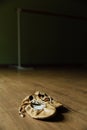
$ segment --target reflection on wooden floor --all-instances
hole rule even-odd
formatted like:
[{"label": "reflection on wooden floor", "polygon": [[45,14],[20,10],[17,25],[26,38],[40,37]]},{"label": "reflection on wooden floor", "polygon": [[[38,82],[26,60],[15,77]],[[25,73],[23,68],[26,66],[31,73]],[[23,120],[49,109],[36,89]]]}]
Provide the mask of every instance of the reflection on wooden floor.
[{"label": "reflection on wooden floor", "polygon": [[[87,130],[87,71],[83,70],[61,69],[51,69],[53,70],[47,69],[39,69],[18,71],[13,69],[8,69],[4,68],[6,69],[0,69],[0,130],[37,130],[35,129],[42,130]],[[29,94],[37,90],[39,90],[44,91],[53,97],[59,100],[59,102],[63,103],[63,107],[57,109],[57,113],[56,114],[53,118],[45,120],[37,120],[30,118],[32,117],[26,116],[25,118],[21,118],[18,114],[18,108],[20,104],[22,99]]]}]

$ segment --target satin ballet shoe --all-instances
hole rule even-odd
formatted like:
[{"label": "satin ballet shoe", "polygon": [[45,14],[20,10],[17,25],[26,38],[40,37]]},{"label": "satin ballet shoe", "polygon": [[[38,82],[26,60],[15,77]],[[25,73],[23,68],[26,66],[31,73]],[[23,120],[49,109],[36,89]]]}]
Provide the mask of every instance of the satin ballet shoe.
[{"label": "satin ballet shoe", "polygon": [[59,106],[64,106],[62,104],[54,99],[50,96],[45,93],[40,91],[36,91],[34,94],[36,95],[38,100],[40,100],[44,102],[48,102],[48,103],[56,108],[61,107]]},{"label": "satin ballet shoe", "polygon": [[43,119],[48,118],[52,116],[56,113],[56,108],[50,104],[49,103],[49,102],[42,101],[36,94],[32,94],[32,95],[25,97],[22,102],[19,108],[19,115],[22,117],[26,116],[24,115],[27,114],[33,118],[38,119]]}]

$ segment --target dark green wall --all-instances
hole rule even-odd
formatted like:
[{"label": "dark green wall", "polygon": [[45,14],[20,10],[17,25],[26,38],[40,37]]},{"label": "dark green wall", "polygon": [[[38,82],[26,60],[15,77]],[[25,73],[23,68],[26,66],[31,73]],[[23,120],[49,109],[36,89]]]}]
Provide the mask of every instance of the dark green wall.
[{"label": "dark green wall", "polygon": [[[48,16],[44,16],[40,15],[22,13],[21,16],[21,33],[22,39],[21,37],[22,51],[22,63],[25,64],[41,64],[45,63],[49,64],[62,63],[86,63],[87,61],[87,55],[86,48],[85,44],[87,43],[86,33],[87,35],[87,20],[86,22],[77,20],[68,19]],[[16,9],[17,7],[24,8],[28,8],[44,10],[52,11],[60,13],[73,15],[80,16],[86,16],[87,18],[87,2],[83,1],[73,1],[69,0],[65,1],[61,0],[57,1],[58,0],[48,1],[45,0],[41,1],[40,0],[34,1],[25,0],[19,1],[21,0],[9,1],[6,1],[6,3],[1,3],[0,6],[0,64],[17,64],[17,18]]]}]

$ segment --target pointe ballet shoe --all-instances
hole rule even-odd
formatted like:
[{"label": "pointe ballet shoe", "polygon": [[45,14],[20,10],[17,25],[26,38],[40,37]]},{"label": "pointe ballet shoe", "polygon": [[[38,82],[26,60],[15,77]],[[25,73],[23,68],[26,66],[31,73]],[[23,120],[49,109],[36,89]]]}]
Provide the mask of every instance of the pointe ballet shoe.
[{"label": "pointe ballet shoe", "polygon": [[52,116],[56,113],[56,111],[55,107],[54,107],[47,103],[42,103],[40,102],[34,103],[34,102],[30,104],[32,105],[28,105],[25,109],[27,114],[33,118],[36,119],[44,119],[48,118]]},{"label": "pointe ballet shoe", "polygon": [[56,112],[56,111],[55,107],[51,105],[47,102],[42,101],[39,97],[34,94],[33,94],[30,96],[25,97],[21,104],[21,105],[19,109],[19,114],[22,118],[23,117],[25,116],[25,112],[26,113],[33,118],[38,119],[43,119],[53,116]]},{"label": "pointe ballet shoe", "polygon": [[37,91],[34,93],[37,97],[39,101],[40,100],[44,102],[48,102],[48,103],[56,108],[60,107],[61,106],[63,105],[59,102],[55,100],[51,97],[45,93],[43,92]]}]

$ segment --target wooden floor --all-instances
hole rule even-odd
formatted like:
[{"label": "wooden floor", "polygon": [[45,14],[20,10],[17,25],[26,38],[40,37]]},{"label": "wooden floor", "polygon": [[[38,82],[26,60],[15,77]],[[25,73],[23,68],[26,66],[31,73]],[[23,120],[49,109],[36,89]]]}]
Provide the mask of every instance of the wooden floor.
[{"label": "wooden floor", "polygon": [[[53,70],[47,69],[38,69],[18,71],[13,69],[0,69],[0,130],[87,130],[87,71],[83,70],[65,69],[59,68],[61,69],[51,69]],[[29,94],[37,90],[41,90],[46,92],[53,97],[63,103],[64,107],[57,110],[57,112],[56,116],[51,119],[43,121],[39,120],[32,119],[30,116],[26,116],[25,118],[21,118],[18,114],[18,108],[20,104],[22,99]]]}]

